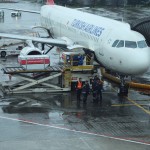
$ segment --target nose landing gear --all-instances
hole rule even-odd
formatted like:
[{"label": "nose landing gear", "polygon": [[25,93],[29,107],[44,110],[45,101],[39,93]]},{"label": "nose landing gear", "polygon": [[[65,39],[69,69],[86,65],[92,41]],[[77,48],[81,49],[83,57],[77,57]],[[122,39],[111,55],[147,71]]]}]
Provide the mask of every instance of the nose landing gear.
[{"label": "nose landing gear", "polygon": [[120,84],[118,94],[118,96],[128,96],[128,86],[125,82],[125,76],[122,76],[121,74],[120,79]]}]

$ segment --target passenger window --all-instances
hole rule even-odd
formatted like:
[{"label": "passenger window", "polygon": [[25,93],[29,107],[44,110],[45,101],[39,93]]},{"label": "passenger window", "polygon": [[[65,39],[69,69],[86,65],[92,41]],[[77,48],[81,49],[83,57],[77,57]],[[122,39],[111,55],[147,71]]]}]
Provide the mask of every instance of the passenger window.
[{"label": "passenger window", "polygon": [[124,47],[124,41],[122,40],[121,39],[117,46],[117,48]]},{"label": "passenger window", "polygon": [[118,45],[119,40],[118,40],[114,41],[114,43],[112,45],[112,47],[116,47],[117,43]]},{"label": "passenger window", "polygon": [[138,41],[137,44],[138,44],[138,48],[143,48],[147,47],[146,41]]},{"label": "passenger window", "polygon": [[134,41],[125,41],[125,47],[130,48],[137,48],[137,43]]}]

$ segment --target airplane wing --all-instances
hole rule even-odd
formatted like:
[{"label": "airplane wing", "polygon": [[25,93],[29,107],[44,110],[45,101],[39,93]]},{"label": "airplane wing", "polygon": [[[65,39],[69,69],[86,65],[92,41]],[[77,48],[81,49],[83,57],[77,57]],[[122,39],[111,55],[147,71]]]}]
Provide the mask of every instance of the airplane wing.
[{"label": "airplane wing", "polygon": [[72,43],[70,43],[70,41],[64,39],[60,39],[44,38],[37,37],[27,36],[13,34],[1,33],[0,34],[0,38],[4,38],[15,39],[21,40],[26,42],[29,41],[37,42],[42,43],[49,44],[53,46],[63,47],[68,49],[71,50],[75,50],[84,48],[84,46]]},{"label": "airplane wing", "polygon": [[25,41],[30,40],[34,42],[36,42],[48,44],[55,46],[67,47],[68,45],[66,41],[61,39],[57,39],[45,38],[36,37],[26,36],[20,35],[10,34],[4,33],[0,33],[0,38],[5,38],[16,39]]},{"label": "airplane wing", "polygon": [[19,9],[12,8],[8,8],[0,7],[0,9],[12,10],[16,11],[27,12],[31,13],[40,14],[40,11],[27,10]]}]

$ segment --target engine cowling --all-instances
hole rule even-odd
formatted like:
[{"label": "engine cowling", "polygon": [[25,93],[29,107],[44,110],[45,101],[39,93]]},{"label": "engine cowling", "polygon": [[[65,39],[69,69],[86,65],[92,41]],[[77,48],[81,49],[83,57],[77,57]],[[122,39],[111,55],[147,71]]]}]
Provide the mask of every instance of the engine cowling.
[{"label": "engine cowling", "polygon": [[20,55],[20,56],[33,55],[42,55],[43,53],[41,50],[35,47],[25,47],[21,50]]}]

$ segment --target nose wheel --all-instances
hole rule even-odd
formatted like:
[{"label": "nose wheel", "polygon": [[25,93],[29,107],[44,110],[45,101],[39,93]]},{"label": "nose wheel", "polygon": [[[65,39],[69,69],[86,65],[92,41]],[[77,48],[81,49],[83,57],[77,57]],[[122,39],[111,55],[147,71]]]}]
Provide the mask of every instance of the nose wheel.
[{"label": "nose wheel", "polygon": [[128,96],[128,86],[125,82],[125,76],[120,76],[120,84],[118,94],[118,96]]}]

